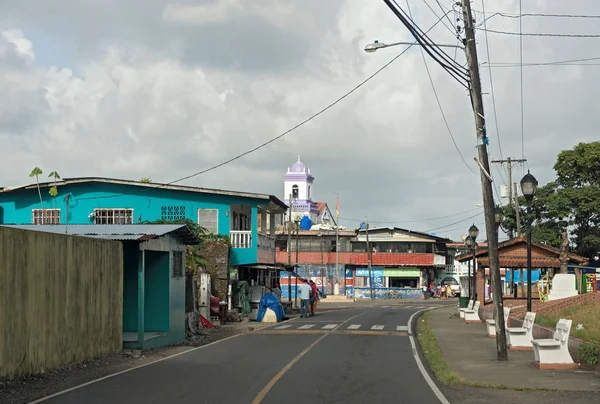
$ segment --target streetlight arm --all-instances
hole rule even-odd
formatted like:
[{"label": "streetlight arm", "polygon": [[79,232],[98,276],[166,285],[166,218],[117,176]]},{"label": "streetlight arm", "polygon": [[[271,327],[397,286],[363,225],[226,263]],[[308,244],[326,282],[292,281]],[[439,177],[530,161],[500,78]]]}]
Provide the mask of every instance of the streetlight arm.
[{"label": "streetlight arm", "polygon": [[[417,42],[397,42],[388,44],[376,41],[373,42],[373,43],[366,45],[364,49],[366,53],[371,53],[376,51],[379,49],[397,46],[401,45],[416,46],[422,46]],[[448,44],[436,44],[436,46],[463,49],[464,51],[464,47],[458,45]]]}]

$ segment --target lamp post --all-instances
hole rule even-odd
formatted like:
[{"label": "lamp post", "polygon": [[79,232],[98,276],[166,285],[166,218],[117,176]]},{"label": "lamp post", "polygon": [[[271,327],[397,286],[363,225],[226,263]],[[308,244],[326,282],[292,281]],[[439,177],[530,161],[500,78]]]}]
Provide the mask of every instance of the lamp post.
[{"label": "lamp post", "polygon": [[[471,269],[469,265],[468,278],[468,295],[470,301],[472,298],[472,288]],[[467,236],[464,241],[465,246],[467,247],[469,251],[472,251],[473,241],[470,237],[471,236]]]},{"label": "lamp post", "polygon": [[532,312],[532,288],[531,283],[532,261],[532,228],[531,205],[537,188],[538,182],[534,176],[530,174],[528,169],[528,173],[520,180],[521,190],[527,202],[527,282],[527,311]]},{"label": "lamp post", "polygon": [[498,234],[498,230],[502,225],[502,223],[504,218],[504,214],[503,210],[500,206],[496,206],[494,210],[494,218],[496,227],[496,231]]},{"label": "lamp post", "polygon": [[475,252],[477,248],[477,244],[476,240],[479,234],[479,229],[473,224],[468,231],[470,239],[471,237],[472,243],[473,265],[473,287],[475,300],[477,300],[477,278],[476,273],[477,275],[476,267]]}]

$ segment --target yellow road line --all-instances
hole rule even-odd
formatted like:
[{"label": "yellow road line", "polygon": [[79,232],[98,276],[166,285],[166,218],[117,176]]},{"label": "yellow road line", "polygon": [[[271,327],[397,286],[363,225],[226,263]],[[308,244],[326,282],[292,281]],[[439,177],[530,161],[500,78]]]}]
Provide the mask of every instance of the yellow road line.
[{"label": "yellow road line", "polygon": [[[329,330],[328,332],[321,336],[298,355],[294,358],[272,378],[262,390],[258,394],[252,402],[252,404],[260,404],[273,387],[285,374],[288,370],[316,345],[330,334]],[[333,330],[337,329],[346,323],[361,315],[366,313],[360,313],[343,322],[337,327]],[[310,330],[299,330],[302,331],[312,331]],[[282,331],[287,331],[285,330],[279,330]]]}]

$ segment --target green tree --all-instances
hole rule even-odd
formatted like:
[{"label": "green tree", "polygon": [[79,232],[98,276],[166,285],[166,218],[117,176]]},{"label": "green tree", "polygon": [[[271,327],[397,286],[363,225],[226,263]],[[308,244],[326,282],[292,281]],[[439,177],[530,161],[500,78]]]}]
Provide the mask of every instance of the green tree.
[{"label": "green tree", "polygon": [[152,183],[152,179],[148,177],[143,177],[140,181],[140,182],[147,183]]},{"label": "green tree", "polygon": [[[557,248],[561,245],[562,232],[570,229],[570,239],[575,243],[575,253],[585,256],[596,254],[600,249],[600,163],[600,141],[591,143],[580,143],[571,150],[562,151],[557,157],[557,161],[554,167],[557,176],[557,180],[538,188],[532,203],[532,238],[539,242],[544,242]],[[502,226],[506,229],[516,230],[516,216],[513,208],[508,206],[505,209],[505,219]],[[519,197],[520,215],[522,231],[526,231],[527,220],[526,211],[526,201],[524,197]]]},{"label": "green tree", "polygon": [[61,178],[57,171],[53,171],[49,174],[49,178],[53,178],[54,182],[53,186],[50,188],[49,193],[53,198],[54,207],[56,210],[56,197],[58,194],[57,184],[57,180],[61,179]]},{"label": "green tree", "polygon": [[38,167],[35,167],[31,172],[29,176],[31,178],[35,177],[36,179],[37,188],[40,201],[40,203],[42,211],[42,224],[45,224],[46,220],[46,216],[44,207],[43,202],[39,181],[39,175],[43,175],[43,171]]}]

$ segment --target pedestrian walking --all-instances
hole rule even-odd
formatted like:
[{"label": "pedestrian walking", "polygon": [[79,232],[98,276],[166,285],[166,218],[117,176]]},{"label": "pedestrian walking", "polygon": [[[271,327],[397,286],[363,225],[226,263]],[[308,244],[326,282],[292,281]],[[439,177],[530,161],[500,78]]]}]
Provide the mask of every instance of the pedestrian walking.
[{"label": "pedestrian walking", "polygon": [[318,293],[318,289],[314,281],[310,280],[309,285],[311,286],[312,292],[310,306],[310,316],[314,316],[317,306],[317,302],[319,299]]},{"label": "pedestrian walking", "polygon": [[301,302],[301,318],[305,318],[308,317],[309,311],[310,301],[312,292],[313,292],[311,287],[305,279],[301,279],[302,283],[298,287],[298,292],[300,296]]}]

